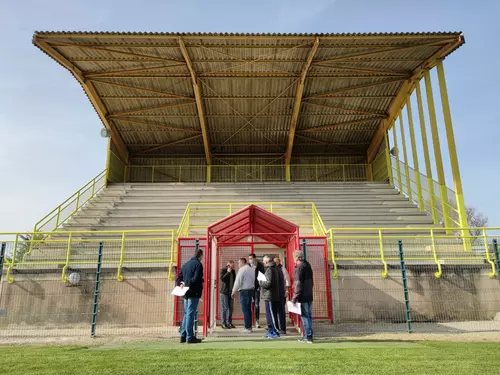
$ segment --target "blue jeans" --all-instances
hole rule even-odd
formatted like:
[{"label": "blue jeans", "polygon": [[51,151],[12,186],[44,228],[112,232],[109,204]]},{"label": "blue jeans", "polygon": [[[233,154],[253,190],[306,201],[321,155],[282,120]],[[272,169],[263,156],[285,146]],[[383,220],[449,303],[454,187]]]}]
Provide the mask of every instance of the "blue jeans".
[{"label": "blue jeans", "polygon": [[222,324],[226,325],[226,323],[230,325],[231,323],[232,325],[233,304],[233,299],[230,295],[220,294],[221,303],[222,311]]},{"label": "blue jeans", "polygon": [[277,326],[278,324],[278,312],[280,303],[278,300],[277,302],[271,301],[265,301],[266,314],[267,326],[267,330],[269,334],[278,334]]},{"label": "blue jeans", "polygon": [[252,299],[254,294],[254,290],[240,290],[240,304],[241,306],[244,319],[244,325],[245,329],[251,329],[252,327]]},{"label": "blue jeans", "polygon": [[184,298],[184,315],[181,327],[181,337],[185,337],[187,341],[195,337],[194,333],[194,329],[195,317],[197,311],[199,300],[201,298]]},{"label": "blue jeans", "polygon": [[303,335],[304,339],[311,340],[313,339],[312,320],[312,302],[302,302],[301,305],[301,318],[303,325]]}]

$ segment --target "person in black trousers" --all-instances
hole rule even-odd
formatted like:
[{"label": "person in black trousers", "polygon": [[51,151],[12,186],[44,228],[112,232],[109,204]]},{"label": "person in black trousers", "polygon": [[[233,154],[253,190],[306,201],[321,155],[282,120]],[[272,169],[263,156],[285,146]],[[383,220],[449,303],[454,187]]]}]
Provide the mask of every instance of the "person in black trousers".
[{"label": "person in black trousers", "polygon": [[236,276],[234,260],[233,262],[232,260],[227,263],[226,267],[220,270],[220,288],[219,288],[222,311],[222,322],[221,326],[223,329],[236,328],[232,323],[233,303],[232,292]]},{"label": "person in black trousers", "polygon": [[257,279],[258,273],[259,272],[265,273],[265,269],[263,263],[258,261],[255,254],[251,253],[248,257],[248,262],[250,266],[255,268],[255,288],[253,298],[254,308],[255,324],[255,328],[260,328],[259,318],[260,312],[260,303],[261,291],[259,283]]},{"label": "person in black trousers", "polygon": [[279,279],[278,270],[274,262],[270,256],[266,255],[264,258],[265,274],[266,281],[260,281],[262,297],[265,302],[267,326],[267,334],[264,336],[269,339],[278,339],[280,336],[277,328],[278,326],[278,314],[280,302]]}]

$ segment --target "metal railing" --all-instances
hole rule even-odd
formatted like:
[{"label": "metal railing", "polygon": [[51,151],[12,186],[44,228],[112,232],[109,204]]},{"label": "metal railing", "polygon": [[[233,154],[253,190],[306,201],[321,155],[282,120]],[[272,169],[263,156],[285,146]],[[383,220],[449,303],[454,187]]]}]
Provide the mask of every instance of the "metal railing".
[{"label": "metal railing", "polygon": [[47,233],[53,232],[70,218],[102,189],[105,187],[106,183],[107,170],[105,169],[87,183],[76,192],[46,215],[34,225],[33,233],[38,233],[42,232]]},{"label": "metal railing", "polygon": [[329,258],[333,265],[333,277],[337,278],[339,262],[373,262],[381,264],[383,268],[382,277],[388,277],[389,262],[399,262],[398,241],[403,241],[405,245],[405,258],[407,262],[428,262],[435,265],[435,278],[441,278],[443,265],[455,262],[486,264],[491,270],[488,274],[489,278],[494,278],[499,270],[498,249],[492,244],[500,238],[500,227],[484,228],[452,228],[467,233],[476,232],[481,234],[475,236],[471,235],[466,238],[445,234],[449,228],[400,228],[332,228],[327,230],[327,234],[329,249]]},{"label": "metal railing", "polygon": [[211,203],[207,202],[205,203],[191,203],[187,206],[177,231],[177,237],[187,237],[191,235],[191,231],[196,230],[202,230],[207,228],[207,226],[250,205],[255,205],[277,215],[298,225],[303,228],[311,228],[315,235],[324,236],[326,232],[325,227],[314,203],[312,202],[223,202]]},{"label": "metal railing", "polygon": [[37,267],[50,267],[62,268],[62,281],[67,282],[69,270],[73,267],[80,268],[88,266],[94,266],[96,261],[97,247],[101,241],[104,245],[104,252],[103,265],[117,268],[117,280],[124,280],[122,271],[125,265],[136,265],[164,263],[169,264],[169,279],[173,278],[172,268],[175,261],[175,230],[131,230],[129,231],[69,231],[25,233],[0,232],[0,243],[6,248],[6,280],[11,284],[14,280],[12,273],[16,267],[28,267],[32,270]]},{"label": "metal railing", "polygon": [[[123,182],[146,182],[150,183],[167,182],[175,182],[179,183],[190,182],[230,182],[234,183],[243,182],[287,182],[287,166],[280,164],[270,164],[268,165],[162,165],[130,165],[126,167],[125,178]],[[291,164],[290,169],[290,181],[330,182],[335,181],[345,182],[356,181],[367,181],[366,164]]]},{"label": "metal railing", "polygon": [[[429,213],[433,218],[434,224],[446,224],[448,221],[454,227],[460,227],[459,213],[455,197],[455,192],[446,187],[446,197],[447,202],[442,200],[442,198],[435,193],[440,191],[440,185],[435,181],[430,179],[421,173],[418,173],[419,177],[419,184],[417,181],[417,173],[414,169],[400,161],[399,164],[399,172],[397,166],[397,162],[394,157],[392,169],[394,177],[394,185],[404,194],[408,197],[423,210]],[[429,180],[432,181],[432,187],[429,186]],[[409,170],[409,176],[406,175],[406,170]]]}]

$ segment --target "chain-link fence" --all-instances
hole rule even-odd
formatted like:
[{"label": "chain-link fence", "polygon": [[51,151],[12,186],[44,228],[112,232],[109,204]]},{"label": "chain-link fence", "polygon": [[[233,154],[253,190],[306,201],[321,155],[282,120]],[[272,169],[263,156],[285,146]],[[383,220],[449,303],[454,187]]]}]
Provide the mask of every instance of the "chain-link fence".
[{"label": "chain-link fence", "polygon": [[[340,238],[334,238],[334,259],[326,255],[325,238],[307,238],[306,256],[314,270],[314,333],[316,337],[351,336],[378,333],[417,332],[450,333],[500,331],[500,262],[497,246],[488,238],[488,256],[478,248],[467,252],[452,238],[435,240],[412,238],[405,236],[389,238]],[[121,241],[102,240],[86,242],[85,248],[78,249],[81,256],[73,258],[65,272],[66,280],[61,277],[65,262],[54,255],[51,261],[20,262],[8,272],[12,264],[12,242],[4,242],[2,275],[0,285],[0,338],[7,341],[21,337],[61,337],[82,338],[89,337],[93,328],[97,337],[144,338],[177,337],[183,313],[182,299],[171,295],[177,268],[170,275],[168,259],[155,259],[153,253],[159,249],[158,240],[132,242],[121,269],[121,279],[117,277],[120,258]],[[196,239],[182,239],[175,264],[179,267],[192,256],[196,245]],[[249,253],[249,248],[241,248],[218,259],[215,269],[219,271],[229,259],[234,260]],[[297,316],[291,315],[288,319],[288,334],[299,336],[300,325],[293,324],[291,318],[298,322]],[[233,324],[242,329],[241,313],[236,302]],[[224,332],[227,337],[244,335],[239,328]],[[256,253],[279,254],[275,249],[262,248]],[[251,337],[261,337],[265,332],[265,328],[255,330]],[[220,306],[215,317],[216,333],[220,322]],[[399,240],[404,257],[404,273],[400,256]],[[198,309],[201,326],[203,306],[200,302]],[[289,275],[293,278],[294,270],[287,261]],[[261,312],[261,325],[265,320],[265,312]],[[207,244],[200,240],[199,245],[203,249]],[[102,257],[98,255],[102,243]]]}]

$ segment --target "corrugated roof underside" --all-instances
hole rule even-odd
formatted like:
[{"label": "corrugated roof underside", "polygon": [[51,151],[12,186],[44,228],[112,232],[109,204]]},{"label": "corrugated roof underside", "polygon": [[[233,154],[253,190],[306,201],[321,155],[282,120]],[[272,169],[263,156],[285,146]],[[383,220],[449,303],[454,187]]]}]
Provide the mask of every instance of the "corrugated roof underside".
[{"label": "corrugated roof underside", "polygon": [[179,46],[179,38],[183,39],[197,75],[202,97],[211,151],[216,156],[247,154],[278,156],[285,152],[295,96],[300,75],[315,39],[320,37],[320,43],[306,78],[294,147],[294,155],[363,155],[404,81],[429,58],[461,37],[460,33],[331,34],[287,34],[125,33],[37,32],[34,37],[47,42],[51,49],[63,56],[93,84],[107,111],[108,119],[118,130],[132,157],[167,156],[171,155],[201,157],[204,153],[200,124],[190,73]]}]

